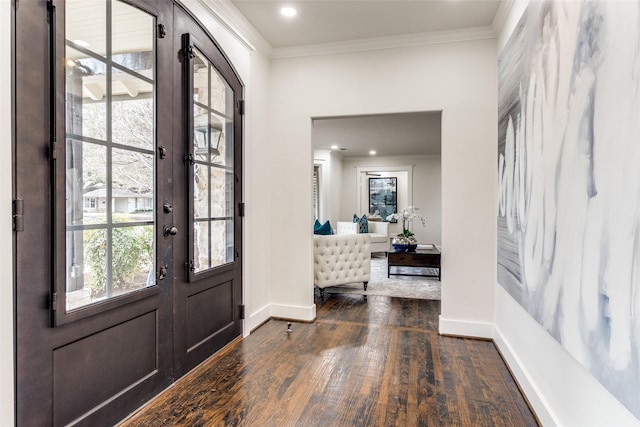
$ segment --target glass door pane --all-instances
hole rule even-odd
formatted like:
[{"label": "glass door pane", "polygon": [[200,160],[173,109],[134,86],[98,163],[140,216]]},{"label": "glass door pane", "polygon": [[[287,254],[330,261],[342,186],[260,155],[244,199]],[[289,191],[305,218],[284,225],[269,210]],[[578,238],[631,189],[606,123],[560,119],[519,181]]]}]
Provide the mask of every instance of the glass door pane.
[{"label": "glass door pane", "polygon": [[66,162],[66,312],[72,311],[155,285],[155,145],[155,17],[118,0],[66,0]]},{"label": "glass door pane", "polygon": [[192,113],[190,132],[191,187],[190,192],[192,199],[190,203],[191,219],[190,279],[194,279],[198,274],[234,261],[234,167],[233,104],[234,94],[232,89],[201,50],[192,46],[192,55],[188,71],[191,84],[191,93],[189,109]]}]

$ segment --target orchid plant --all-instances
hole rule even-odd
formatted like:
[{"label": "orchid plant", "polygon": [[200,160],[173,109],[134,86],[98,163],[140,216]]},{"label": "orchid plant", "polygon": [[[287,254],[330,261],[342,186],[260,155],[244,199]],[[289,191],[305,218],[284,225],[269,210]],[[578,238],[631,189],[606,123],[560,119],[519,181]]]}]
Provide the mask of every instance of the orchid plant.
[{"label": "orchid plant", "polygon": [[412,223],[412,221],[416,219],[420,220],[423,226],[426,226],[426,220],[420,215],[416,211],[420,209],[412,205],[407,207],[401,210],[400,212],[391,214],[386,217],[386,221],[390,221],[394,220],[398,221],[402,221],[403,231],[399,236],[409,237],[415,234],[408,229],[408,224]]}]

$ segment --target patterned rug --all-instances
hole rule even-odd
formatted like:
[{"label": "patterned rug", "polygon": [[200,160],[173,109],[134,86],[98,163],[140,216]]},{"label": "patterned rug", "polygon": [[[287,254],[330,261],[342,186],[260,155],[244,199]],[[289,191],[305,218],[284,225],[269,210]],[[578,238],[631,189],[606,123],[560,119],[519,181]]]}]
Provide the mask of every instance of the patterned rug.
[{"label": "patterned rug", "polygon": [[[363,295],[376,295],[419,299],[440,300],[441,296],[441,282],[435,278],[431,278],[419,276],[404,276],[392,275],[387,279],[387,257],[376,256],[371,258],[371,279],[365,292],[362,283],[357,283],[325,288],[325,293],[337,294],[341,294],[345,293]],[[400,273],[437,275],[437,269],[425,268],[416,268],[392,267],[392,273]]]}]

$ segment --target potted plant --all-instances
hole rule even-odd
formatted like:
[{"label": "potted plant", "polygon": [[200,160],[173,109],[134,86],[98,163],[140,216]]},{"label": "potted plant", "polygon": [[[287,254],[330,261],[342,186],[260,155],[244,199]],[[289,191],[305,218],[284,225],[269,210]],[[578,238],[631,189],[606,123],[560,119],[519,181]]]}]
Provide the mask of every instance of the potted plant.
[{"label": "potted plant", "polygon": [[419,209],[414,206],[409,206],[399,212],[386,216],[387,221],[397,220],[398,221],[402,221],[403,230],[392,241],[392,246],[395,251],[402,251],[407,250],[411,252],[416,250],[418,242],[414,234],[409,228],[415,219],[419,219],[424,227],[426,224],[426,220],[416,212]]}]

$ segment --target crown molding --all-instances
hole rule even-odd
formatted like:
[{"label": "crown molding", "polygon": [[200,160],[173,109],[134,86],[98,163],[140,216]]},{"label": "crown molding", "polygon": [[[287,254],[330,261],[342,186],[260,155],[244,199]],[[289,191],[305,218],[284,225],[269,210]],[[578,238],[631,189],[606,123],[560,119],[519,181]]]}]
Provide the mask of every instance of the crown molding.
[{"label": "crown molding", "polygon": [[515,0],[502,0],[491,25],[457,30],[419,33],[385,37],[371,38],[332,43],[305,45],[277,48],[272,47],[230,0],[177,0],[198,17],[198,12],[203,12],[210,16],[236,39],[250,51],[258,50],[269,59],[278,59],[346,53],[449,43],[496,38],[503,26]]},{"label": "crown molding", "polygon": [[491,26],[496,34],[499,35],[502,30],[514,4],[517,0],[501,0],[493,20]]},{"label": "crown molding", "polygon": [[193,14],[197,17],[200,16],[198,12],[203,13],[210,16],[234,38],[250,51],[259,50],[268,57],[271,56],[273,49],[270,45],[229,0],[177,0],[182,4]]},{"label": "crown molding", "polygon": [[492,26],[484,26],[457,30],[422,33],[385,37],[362,39],[333,43],[287,47],[281,48],[274,48],[270,59],[278,59],[356,52],[406,47],[449,43],[476,40],[496,38],[497,34]]}]

